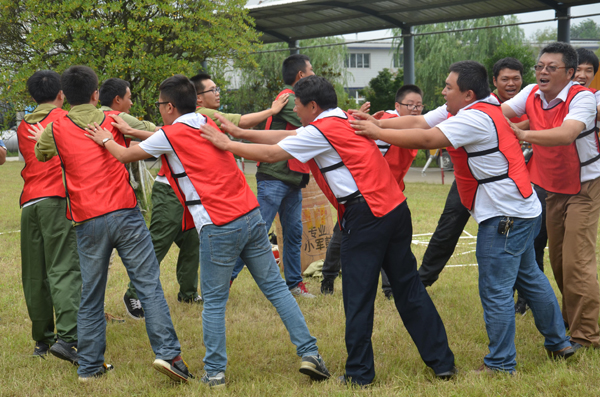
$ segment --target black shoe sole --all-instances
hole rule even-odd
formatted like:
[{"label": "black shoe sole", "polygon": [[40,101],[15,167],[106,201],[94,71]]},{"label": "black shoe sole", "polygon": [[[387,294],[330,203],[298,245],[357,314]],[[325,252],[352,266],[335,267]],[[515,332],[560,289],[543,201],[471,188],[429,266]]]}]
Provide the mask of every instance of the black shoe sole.
[{"label": "black shoe sole", "polygon": [[173,380],[177,382],[182,382],[187,383],[190,376],[186,376],[178,371],[171,365],[166,361],[157,359],[153,362],[153,366],[157,371],[166,375]]},{"label": "black shoe sole", "polygon": [[58,358],[69,362],[76,366],[78,366],[78,356],[77,358],[73,358],[72,354],[71,354],[60,345],[56,344],[49,349],[49,350],[51,354]]}]

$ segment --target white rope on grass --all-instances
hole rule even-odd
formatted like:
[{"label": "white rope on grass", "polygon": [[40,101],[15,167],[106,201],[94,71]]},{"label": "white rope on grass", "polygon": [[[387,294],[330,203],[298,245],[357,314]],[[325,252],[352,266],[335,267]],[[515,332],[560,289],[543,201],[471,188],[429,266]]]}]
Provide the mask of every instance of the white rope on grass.
[{"label": "white rope on grass", "polygon": [[0,235],[7,234],[15,233],[19,233],[22,231],[18,230],[16,231],[0,232]]}]

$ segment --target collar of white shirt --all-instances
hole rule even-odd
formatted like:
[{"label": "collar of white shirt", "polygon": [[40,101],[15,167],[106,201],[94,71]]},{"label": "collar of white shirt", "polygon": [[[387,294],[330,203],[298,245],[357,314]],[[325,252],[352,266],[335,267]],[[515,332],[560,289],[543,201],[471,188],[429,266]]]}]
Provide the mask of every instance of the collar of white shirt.
[{"label": "collar of white shirt", "polygon": [[197,113],[187,113],[177,118],[173,123],[174,124],[178,123],[182,123],[190,126],[194,128],[199,128],[206,123],[206,118],[204,115]]},{"label": "collar of white shirt", "polygon": [[545,97],[543,91],[542,93],[538,86],[538,89],[534,95],[538,96],[542,99],[543,104],[544,109],[546,107],[553,106],[561,101],[564,102],[566,101],[570,88],[575,84],[573,81],[569,81],[569,82],[560,92],[557,96],[557,97],[552,100],[548,103]]},{"label": "collar of white shirt", "polygon": [[313,122],[323,118],[330,117],[339,117],[345,119],[347,118],[343,110],[338,107],[334,108],[332,108],[324,111],[318,116],[317,116]]},{"label": "collar of white shirt", "polygon": [[477,103],[483,102],[484,103],[488,103],[496,105],[498,105],[500,104],[496,97],[492,95],[489,95],[488,97],[481,99],[471,103],[468,105],[460,109],[459,112],[460,114],[460,112],[469,108]]}]

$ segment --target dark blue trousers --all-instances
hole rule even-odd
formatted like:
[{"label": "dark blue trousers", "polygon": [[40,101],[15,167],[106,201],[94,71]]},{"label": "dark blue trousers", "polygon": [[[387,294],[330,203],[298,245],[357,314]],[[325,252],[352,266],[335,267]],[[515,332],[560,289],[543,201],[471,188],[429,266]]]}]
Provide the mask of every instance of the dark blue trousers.
[{"label": "dark blue trousers", "polygon": [[371,337],[373,328],[374,306],[380,270],[384,269],[390,281],[396,307],[406,328],[417,348],[424,362],[437,373],[451,370],[454,365],[454,356],[448,345],[446,331],[439,314],[420,280],[416,267],[416,261],[410,249],[412,234],[411,214],[405,201],[385,216],[380,218],[375,217],[366,203],[360,203],[348,206],[342,220],[343,232],[341,251],[341,259],[344,265],[344,273],[342,278],[344,307],[346,318],[346,328],[345,337],[348,356],[346,364],[346,375],[354,383],[365,385],[371,383],[375,377],[373,351]]}]

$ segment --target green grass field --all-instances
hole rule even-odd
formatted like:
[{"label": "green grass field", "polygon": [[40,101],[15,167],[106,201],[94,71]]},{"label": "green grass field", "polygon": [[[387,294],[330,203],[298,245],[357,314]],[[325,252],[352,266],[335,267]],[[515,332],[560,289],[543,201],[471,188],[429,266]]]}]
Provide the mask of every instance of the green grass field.
[{"label": "green grass field", "polygon": [[[392,301],[386,300],[380,291],[376,300],[373,342],[377,375],[373,386],[366,390],[350,389],[335,382],[312,383],[298,371],[300,361],[275,310],[259,291],[248,272],[244,270],[233,286],[227,312],[228,358],[227,389],[218,395],[253,396],[344,396],[363,395],[392,396],[600,396],[600,351],[581,350],[569,362],[552,362],[545,355],[542,336],[536,330],[531,313],[517,319],[518,375],[478,375],[471,372],[481,365],[488,343],[478,293],[477,266],[458,266],[445,269],[437,283],[428,290],[444,321],[460,373],[455,380],[447,382],[437,380],[423,362],[402,323]],[[118,258],[110,271],[106,299],[106,311],[128,320],[123,324],[108,323],[106,361],[114,365],[116,370],[94,383],[83,385],[78,382],[75,367],[54,357],[44,360],[31,358],[34,344],[30,336],[30,324],[21,287],[20,256],[20,210],[18,204],[22,183],[19,173],[24,163],[9,162],[0,167],[0,396],[121,396],[168,396],[207,395],[215,393],[197,382],[177,386],[150,366],[154,359],[142,321],[131,320],[126,314],[122,299],[128,280],[124,267]],[[308,287],[318,298],[298,301],[331,373],[336,376],[343,374],[346,357],[341,282],[337,280],[333,297],[319,294],[320,280],[307,279]],[[163,286],[181,344],[184,358],[195,375],[202,375],[204,348],[202,342],[201,307],[178,303],[176,299],[178,288],[175,277],[177,249],[174,245],[161,265]],[[433,232],[450,186],[418,184],[408,184],[406,192],[413,217],[413,233],[417,235]],[[449,265],[475,264],[474,238],[464,238],[460,243]],[[429,236],[416,236],[412,249],[419,262],[423,255]],[[477,225],[471,220],[466,231],[475,236]],[[555,286],[548,262],[546,275]],[[254,186],[253,176],[248,176],[249,182]]]}]

